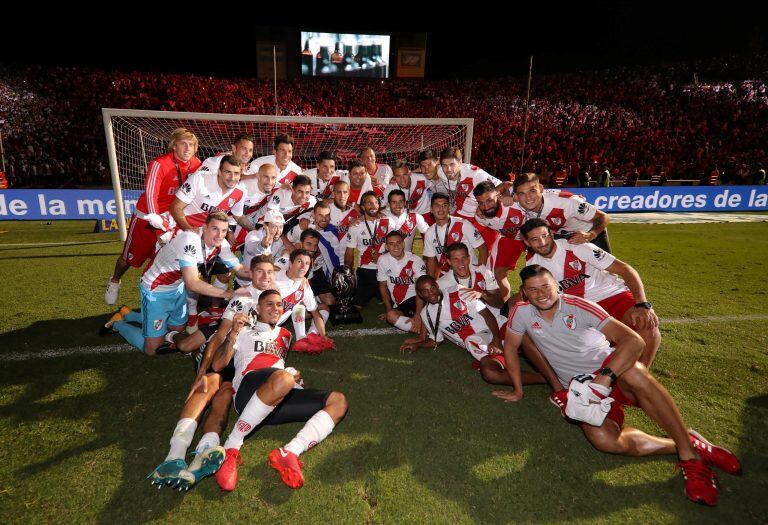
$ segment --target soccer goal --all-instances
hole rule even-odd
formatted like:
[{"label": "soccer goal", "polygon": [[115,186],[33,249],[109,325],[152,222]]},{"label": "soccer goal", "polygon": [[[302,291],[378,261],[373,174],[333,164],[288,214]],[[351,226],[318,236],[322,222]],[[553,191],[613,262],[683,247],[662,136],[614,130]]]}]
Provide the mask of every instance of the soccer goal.
[{"label": "soccer goal", "polygon": [[254,157],[272,154],[274,136],[285,132],[295,138],[293,160],[304,169],[315,168],[317,155],[324,150],[334,152],[337,157],[337,169],[345,169],[349,162],[359,157],[362,150],[367,147],[373,148],[377,155],[377,161],[390,164],[397,159],[404,159],[416,168],[418,153],[425,149],[433,149],[437,154],[446,147],[459,147],[464,154],[464,162],[470,162],[473,127],[473,118],[420,119],[274,116],[153,111],[102,108],[102,111],[121,238],[126,239],[126,216],[130,214],[144,187],[146,168],[149,161],[167,152],[169,137],[174,129],[184,127],[195,133],[199,141],[198,156],[201,160],[229,149],[234,137],[244,132],[254,137]]}]

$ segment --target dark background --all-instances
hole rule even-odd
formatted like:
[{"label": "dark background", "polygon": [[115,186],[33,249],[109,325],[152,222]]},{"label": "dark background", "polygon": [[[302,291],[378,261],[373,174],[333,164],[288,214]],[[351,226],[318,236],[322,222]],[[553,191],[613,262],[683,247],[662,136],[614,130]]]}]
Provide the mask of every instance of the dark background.
[{"label": "dark background", "polygon": [[534,54],[536,72],[562,72],[620,65],[658,63],[766,49],[766,9],[756,2],[681,3],[665,2],[592,1],[561,4],[549,2],[536,7],[506,3],[504,8],[487,3],[448,7],[448,3],[429,11],[416,11],[411,4],[400,8],[390,3],[358,3],[345,6],[303,8],[293,4],[288,12],[271,9],[262,14],[262,4],[217,3],[199,7],[181,4],[159,10],[154,4],[103,4],[83,13],[74,13],[71,6],[39,9],[40,13],[19,14],[9,18],[0,51],[2,63],[33,64],[84,65],[110,69],[181,72],[227,76],[255,76],[257,40],[286,41],[289,56],[299,47],[299,30],[391,34],[395,45],[411,33],[427,34],[427,78],[463,78],[527,74],[528,55]]}]

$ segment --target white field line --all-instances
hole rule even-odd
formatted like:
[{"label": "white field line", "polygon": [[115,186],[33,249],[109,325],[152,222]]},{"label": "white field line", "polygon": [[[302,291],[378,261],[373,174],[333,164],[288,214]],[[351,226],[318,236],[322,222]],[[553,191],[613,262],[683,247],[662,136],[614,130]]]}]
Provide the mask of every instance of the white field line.
[{"label": "white field line", "polygon": [[[0,361],[23,361],[64,357],[76,355],[85,355],[108,354],[138,352],[128,344],[112,344],[114,345],[61,348],[48,349],[33,353],[0,353]],[[768,314],[752,314],[740,316],[714,316],[690,318],[680,318],[662,319],[661,325],[673,325],[742,322],[761,320],[768,320]],[[335,330],[329,333],[330,337],[335,339],[340,338],[405,334],[399,330],[392,328],[369,328],[367,329]]]},{"label": "white field line", "polygon": [[15,247],[17,248],[24,247],[58,246],[73,245],[95,244],[108,243],[121,242],[117,240],[100,240],[98,241],[87,241],[65,242],[51,242],[29,243],[0,243],[0,248],[7,247]]}]

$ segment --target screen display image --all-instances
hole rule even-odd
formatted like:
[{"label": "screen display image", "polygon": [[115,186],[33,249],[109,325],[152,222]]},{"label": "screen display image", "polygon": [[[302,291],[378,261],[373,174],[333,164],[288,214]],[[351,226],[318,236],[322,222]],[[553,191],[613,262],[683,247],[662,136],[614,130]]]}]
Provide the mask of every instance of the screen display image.
[{"label": "screen display image", "polygon": [[307,32],[301,32],[301,76],[330,77],[376,78],[385,78],[389,77],[390,35],[373,35]]}]

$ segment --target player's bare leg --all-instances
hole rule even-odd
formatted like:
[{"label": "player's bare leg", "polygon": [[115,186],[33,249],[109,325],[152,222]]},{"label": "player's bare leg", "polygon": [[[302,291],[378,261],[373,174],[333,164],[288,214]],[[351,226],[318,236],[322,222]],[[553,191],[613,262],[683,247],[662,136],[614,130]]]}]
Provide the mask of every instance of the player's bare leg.
[{"label": "player's bare leg", "polygon": [[[501,385],[513,385],[512,381],[507,371],[502,364],[491,356],[486,356],[480,360],[480,374],[484,381],[490,384]],[[546,384],[546,380],[541,374],[533,372],[521,371],[521,379],[523,385]]]},{"label": "player's bare leg", "polygon": [[674,454],[677,450],[674,440],[649,435],[637,429],[629,427],[622,428],[613,420],[606,418],[602,426],[597,427],[586,424],[580,424],[587,439],[597,450],[608,453],[631,456],[642,456],[666,454]]},{"label": "player's bare leg", "polygon": [[329,292],[327,293],[321,294],[317,296],[322,303],[329,306],[334,305],[337,303],[336,298],[333,293]]},{"label": "player's bare leg", "polygon": [[393,309],[380,316],[385,321],[399,329],[407,333],[412,332],[412,322],[401,310]]}]

